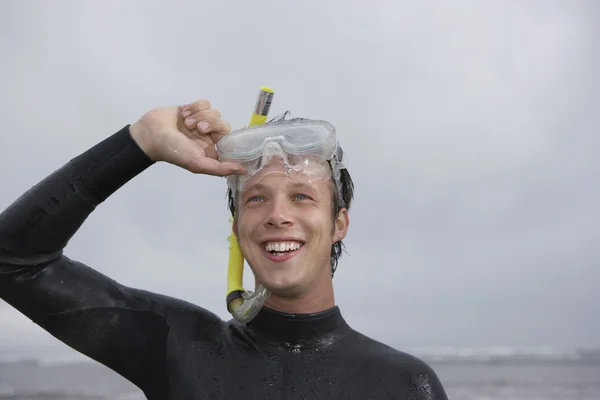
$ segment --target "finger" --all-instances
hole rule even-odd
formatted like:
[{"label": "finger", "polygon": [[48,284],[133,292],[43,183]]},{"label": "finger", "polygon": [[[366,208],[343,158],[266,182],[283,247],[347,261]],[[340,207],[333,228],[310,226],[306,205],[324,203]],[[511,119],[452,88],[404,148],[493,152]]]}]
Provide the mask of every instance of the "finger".
[{"label": "finger", "polygon": [[200,121],[201,120],[213,118],[221,119],[221,113],[219,110],[210,108],[212,109],[200,110],[196,112],[195,112],[189,116],[195,118]]},{"label": "finger", "polygon": [[[214,143],[221,139],[229,133],[231,129],[230,124],[226,121],[219,119],[208,119],[210,120],[199,121],[195,126],[189,125],[187,126],[191,129],[195,128],[200,135],[210,135]],[[192,122],[195,123],[195,121]]]},{"label": "finger", "polygon": [[186,127],[191,130],[197,130],[199,134],[204,135],[210,134],[214,132],[220,133],[227,130],[228,125],[221,120],[217,118],[210,118],[200,121],[199,121],[192,117],[191,117],[183,121]]},{"label": "finger", "polygon": [[246,173],[246,169],[240,164],[229,162],[222,162],[209,158],[199,158],[196,162],[190,169],[192,172],[215,176],[228,176],[234,174],[242,174]]},{"label": "finger", "polygon": [[[217,109],[212,108],[207,110],[201,111],[198,113],[201,115],[206,115],[209,117],[213,117],[220,118],[222,117],[221,112]],[[199,118],[202,119],[202,117]]]},{"label": "finger", "polygon": [[197,113],[204,110],[208,110],[212,107],[211,106],[210,102],[207,100],[198,100],[188,105],[183,108],[182,112],[182,116],[185,118],[195,113]]},{"label": "finger", "polygon": [[205,124],[200,123],[198,124],[199,128],[203,129],[203,132],[213,135],[218,135],[222,137],[230,133],[231,129],[229,122],[221,119],[214,121],[205,121],[209,123],[207,127]]},{"label": "finger", "polygon": [[208,133],[212,141],[215,145],[222,139],[229,134],[230,130],[231,130],[230,126],[228,122],[223,120],[218,120],[214,129],[209,129]]},{"label": "finger", "polygon": [[221,120],[219,123],[225,126],[222,127],[222,128],[215,132],[211,132],[210,135],[212,141],[215,145],[222,139],[229,134],[229,133],[231,129],[229,123],[226,121]]},{"label": "finger", "polygon": [[[208,121],[221,119],[221,115],[219,111],[214,109],[204,110],[188,115],[185,119],[184,122],[187,127],[191,129],[193,127],[198,123],[202,121]],[[186,114],[187,116],[187,111]]]}]

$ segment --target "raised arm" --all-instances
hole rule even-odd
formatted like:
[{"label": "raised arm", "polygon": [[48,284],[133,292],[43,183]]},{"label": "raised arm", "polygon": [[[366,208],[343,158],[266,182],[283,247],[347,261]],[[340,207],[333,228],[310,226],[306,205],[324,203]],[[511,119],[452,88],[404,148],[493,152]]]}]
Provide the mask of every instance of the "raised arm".
[{"label": "raised arm", "polygon": [[202,133],[194,126],[186,129],[182,115],[186,109],[179,107],[164,107],[149,112],[133,125],[126,127],[67,163],[33,187],[0,214],[0,298],[31,319],[54,336],[80,352],[108,366],[140,387],[148,389],[153,381],[152,366],[165,366],[160,349],[165,347],[168,329],[158,296],[125,287],[91,268],[64,255],[62,250],[94,209],[123,185],[157,161],[165,161],[185,168],[193,172],[217,175],[227,175],[239,170],[239,166],[221,163],[210,157],[212,138],[228,133],[229,127],[206,102],[198,102],[186,107],[198,121],[209,122],[209,128]]}]

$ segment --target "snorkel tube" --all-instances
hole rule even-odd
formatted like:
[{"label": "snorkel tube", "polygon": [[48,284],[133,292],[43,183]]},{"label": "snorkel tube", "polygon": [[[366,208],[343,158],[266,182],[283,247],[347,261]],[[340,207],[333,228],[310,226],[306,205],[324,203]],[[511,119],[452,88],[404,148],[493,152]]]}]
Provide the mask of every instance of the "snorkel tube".
[{"label": "snorkel tube", "polygon": [[[260,284],[257,285],[254,292],[246,291],[243,287],[243,275],[244,259],[232,226],[232,231],[228,238],[229,244],[229,257],[227,277],[227,294],[226,299],[227,309],[237,321],[244,323],[251,321],[259,312],[269,295],[267,289]],[[249,126],[264,124],[267,119],[274,93],[272,89],[261,86],[255,108],[251,116]],[[229,220],[233,224],[233,217]]]}]

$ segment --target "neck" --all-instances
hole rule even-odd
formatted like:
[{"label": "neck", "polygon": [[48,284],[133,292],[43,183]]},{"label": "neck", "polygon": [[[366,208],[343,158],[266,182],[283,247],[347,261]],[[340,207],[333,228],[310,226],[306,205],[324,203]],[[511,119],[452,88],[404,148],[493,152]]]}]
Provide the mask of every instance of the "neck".
[{"label": "neck", "polygon": [[293,351],[297,351],[303,348],[328,345],[348,332],[350,328],[342,316],[338,307],[335,306],[327,310],[318,313],[306,314],[292,314],[280,312],[264,306],[257,316],[244,326],[252,332],[253,337],[265,339],[269,342],[279,347],[283,347]]},{"label": "neck", "polygon": [[271,293],[265,304],[265,306],[274,310],[285,313],[296,314],[310,314],[328,310],[335,306],[333,287],[331,276],[327,275],[326,277],[319,279],[311,289],[296,295],[282,295],[275,293]]}]

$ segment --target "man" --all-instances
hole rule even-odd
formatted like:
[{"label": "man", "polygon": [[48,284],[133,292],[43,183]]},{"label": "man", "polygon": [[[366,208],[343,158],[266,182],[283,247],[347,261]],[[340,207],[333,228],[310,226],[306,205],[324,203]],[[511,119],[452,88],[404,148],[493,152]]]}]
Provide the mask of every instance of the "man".
[{"label": "man", "polygon": [[[66,164],[29,190],[0,215],[0,297],[64,343],[116,371],[143,390],[149,400],[228,399],[447,399],[446,394],[433,370],[420,360],[372,340],[348,327],[333,299],[332,271],[339,255],[339,246],[349,227],[348,212],[352,191],[350,176],[334,156],[320,162],[317,149],[307,155],[285,154],[286,149],[298,145],[284,140],[261,150],[260,157],[240,156],[238,144],[248,138],[230,133],[229,124],[204,100],[186,106],[156,108]],[[94,209],[127,182],[160,160],[198,174],[229,176],[230,204],[235,213],[234,232],[258,282],[271,293],[260,313],[248,323],[224,321],[203,308],[173,298],[126,287],[63,254],[63,248]],[[299,125],[313,133],[333,132],[326,123]],[[283,140],[295,124],[282,123],[268,128],[281,130]],[[226,146],[231,136],[233,147]]]}]

